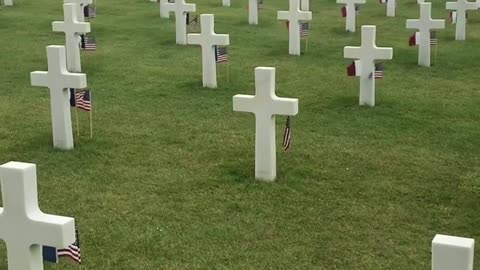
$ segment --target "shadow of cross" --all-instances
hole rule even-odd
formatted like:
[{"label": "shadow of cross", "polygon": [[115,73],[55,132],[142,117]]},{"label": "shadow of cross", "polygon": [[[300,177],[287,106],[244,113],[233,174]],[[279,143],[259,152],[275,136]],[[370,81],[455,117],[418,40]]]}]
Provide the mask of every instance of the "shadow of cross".
[{"label": "shadow of cross", "polygon": [[64,150],[69,150],[74,148],[69,99],[69,93],[68,88],[85,88],[87,85],[85,74],[69,73],[66,68],[65,47],[61,46],[47,46],[48,72],[39,71],[31,72],[31,82],[32,86],[41,86],[49,88],[50,96],[52,124],[53,138],[54,147]]},{"label": "shadow of cross", "polygon": [[75,9],[77,16],[77,18],[79,22],[85,22],[84,9],[84,7],[90,4],[93,4],[93,0],[64,0],[64,3],[71,3],[76,5],[76,9]]},{"label": "shadow of cross", "polygon": [[15,162],[10,162],[0,166],[0,175],[3,204],[3,208],[0,208],[0,238],[6,243],[9,270],[43,270],[42,250],[41,246],[45,245],[60,248],[64,248],[75,241],[75,227],[73,218],[45,214],[40,211],[38,204],[37,189],[36,168],[35,164]]},{"label": "shadow of cross", "polygon": [[275,68],[267,67],[257,67],[255,70],[255,96],[247,95],[235,95],[233,98],[233,111],[250,112],[255,114],[256,125],[255,132],[255,176],[257,180],[274,181],[276,177],[276,155],[275,132],[275,115],[294,115],[298,114],[298,99],[286,98],[277,97],[275,93]]},{"label": "shadow of cross", "polygon": [[431,52],[430,37],[430,29],[441,29],[445,28],[445,23],[444,19],[434,20],[431,17],[431,3],[420,3],[420,19],[408,19],[406,22],[406,28],[409,29],[414,28],[419,30],[419,46],[418,63],[419,65],[429,67],[430,65]]},{"label": "shadow of cross", "polygon": [[360,59],[360,98],[359,105],[375,106],[375,80],[373,75],[374,71],[374,60],[389,60],[393,58],[393,48],[380,48],[376,46],[376,26],[366,25],[361,28],[361,47],[346,46],[344,49],[344,57],[351,59]]},{"label": "shadow of cross", "polygon": [[218,45],[223,46],[229,45],[229,34],[216,34],[214,30],[214,14],[203,14],[200,16],[201,26],[201,34],[187,34],[187,43],[190,44],[200,45],[202,49],[202,68],[203,86],[210,88],[216,88],[217,86],[216,64],[215,57],[215,53],[214,46]]},{"label": "shadow of cross", "polygon": [[66,57],[67,65],[67,70],[71,72],[81,72],[81,66],[80,51],[79,44],[80,38],[79,34],[82,34],[90,32],[90,23],[82,22],[79,21],[75,12],[76,6],[75,4],[63,4],[64,17],[64,21],[56,21],[52,22],[52,26],[53,32],[65,32],[65,39],[67,58]]}]

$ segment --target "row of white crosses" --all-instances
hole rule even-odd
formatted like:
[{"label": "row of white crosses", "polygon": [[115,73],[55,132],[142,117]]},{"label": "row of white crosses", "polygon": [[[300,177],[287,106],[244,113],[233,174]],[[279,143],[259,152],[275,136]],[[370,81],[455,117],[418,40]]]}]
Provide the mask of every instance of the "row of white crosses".
[{"label": "row of white crosses", "polygon": [[70,95],[69,88],[84,88],[87,86],[86,79],[86,75],[81,73],[80,53],[79,42],[79,35],[90,32],[90,24],[84,22],[83,11],[83,7],[91,2],[91,0],[67,0],[63,6],[64,14],[64,22],[52,22],[53,31],[65,33],[65,41],[66,47],[62,46],[47,46],[48,72],[44,72],[36,71],[31,73],[31,82],[32,86],[49,87],[50,96],[53,140],[54,148],[65,150],[70,150],[74,148],[74,144],[69,101]]},{"label": "row of white crosses", "polygon": [[176,43],[180,45],[187,45],[187,29],[186,31],[187,24],[186,19],[187,13],[196,11],[196,4],[188,4],[183,0],[175,0],[172,4],[165,0],[165,1],[160,2],[160,8],[169,18],[168,14],[172,11],[175,15],[176,39]]},{"label": "row of white crosses", "polygon": [[0,209],[0,239],[6,243],[8,268],[10,270],[43,270],[42,246],[45,245],[62,249],[75,242],[75,220],[72,218],[45,214],[39,209],[37,189],[36,166],[32,164],[16,162],[10,162],[0,166],[0,179],[3,205]]},{"label": "row of white crosses", "polygon": [[[310,10],[310,0],[301,0],[301,10],[307,11]],[[231,1],[229,0],[222,0],[222,5],[225,7],[230,7],[231,3]],[[249,0],[249,7],[252,6],[252,0]],[[250,17],[250,7],[249,9],[249,19]],[[255,1],[257,2],[259,0]],[[255,10],[254,12],[256,12]]]}]

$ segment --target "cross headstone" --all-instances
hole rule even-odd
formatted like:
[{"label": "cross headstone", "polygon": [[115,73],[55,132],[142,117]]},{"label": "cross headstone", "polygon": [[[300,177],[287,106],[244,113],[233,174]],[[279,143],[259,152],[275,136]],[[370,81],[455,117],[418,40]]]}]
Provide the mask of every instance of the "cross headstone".
[{"label": "cross headstone", "polygon": [[301,0],[301,10],[305,11],[309,11],[310,9],[310,0]]},{"label": "cross headstone", "polygon": [[469,2],[466,0],[459,0],[456,2],[447,2],[446,5],[446,9],[449,10],[456,10],[457,14],[456,19],[456,27],[455,40],[465,40],[466,22],[467,11],[470,10],[477,10],[478,6],[476,2]]},{"label": "cross headstone", "polygon": [[4,5],[7,6],[13,6],[13,0],[4,0]]},{"label": "cross headstone", "polygon": [[201,14],[200,18],[201,24],[201,34],[188,34],[187,39],[188,44],[200,45],[202,49],[202,62],[203,86],[210,88],[216,88],[217,86],[216,64],[215,57],[215,45],[224,46],[229,45],[229,34],[216,34],[214,30],[214,14]]},{"label": "cross headstone", "polygon": [[375,70],[374,63],[375,60],[389,60],[393,58],[393,48],[380,48],[376,46],[376,26],[367,25],[361,27],[361,47],[356,47],[346,46],[344,49],[344,57],[351,59],[360,59],[360,92],[359,105],[375,106],[375,79],[373,75]]},{"label": "cross headstone", "polygon": [[44,245],[60,248],[65,248],[75,241],[75,226],[73,218],[45,214],[39,209],[38,202],[36,171],[36,165],[32,164],[16,162],[10,162],[0,166],[0,173],[1,187],[3,202],[3,208],[0,208],[0,238],[6,243],[8,266],[9,270],[43,270],[42,247]]},{"label": "cross headstone", "polygon": [[355,5],[358,4],[365,4],[367,0],[337,0],[337,4],[345,4],[346,8],[346,31],[353,32],[355,32],[356,24],[356,18]]},{"label": "cross headstone", "polygon": [[77,18],[79,22],[85,22],[84,9],[84,7],[90,4],[93,4],[93,0],[64,0],[64,3],[69,3],[76,4],[76,8]]},{"label": "cross headstone", "polygon": [[474,239],[459,237],[437,234],[432,241],[432,270],[473,270],[474,262],[474,247],[475,241]]},{"label": "cross headstone", "polygon": [[312,14],[310,11],[306,11],[300,10],[300,4],[299,0],[289,0],[289,11],[278,11],[278,15],[277,13],[278,20],[284,20],[288,21],[289,27],[289,54],[294,55],[300,55],[301,51],[300,46],[300,21],[308,21],[312,20]]},{"label": "cross headstone", "polygon": [[387,3],[387,16],[390,17],[395,17],[396,5],[396,0],[388,0]]},{"label": "cross headstone", "polygon": [[268,181],[274,181],[276,177],[276,156],[275,123],[275,115],[296,115],[298,112],[298,99],[286,98],[277,97],[275,93],[275,68],[267,67],[257,67],[255,70],[255,96],[247,95],[235,95],[233,98],[233,111],[250,112],[255,114],[256,127],[255,130],[255,178],[259,180]]},{"label": "cross headstone", "polygon": [[80,50],[78,41],[79,35],[90,32],[90,23],[83,22],[79,22],[77,17],[76,10],[76,4],[63,4],[64,16],[64,22],[58,21],[52,22],[52,27],[54,32],[65,32],[65,39],[67,58],[67,70],[71,72],[81,72],[81,67]]},{"label": "cross headstone", "polygon": [[430,65],[431,51],[430,38],[430,29],[445,29],[445,20],[442,19],[434,20],[431,17],[431,3],[420,3],[420,19],[408,19],[406,22],[406,28],[409,29],[413,28],[419,30],[419,46],[418,63],[419,65],[429,67]]},{"label": "cross headstone", "polygon": [[63,150],[69,150],[74,148],[71,120],[68,88],[84,88],[87,86],[85,74],[75,73],[68,72],[66,68],[65,46],[47,46],[48,72],[39,71],[31,72],[31,82],[32,86],[39,86],[48,87],[50,94],[51,114],[52,120],[53,142],[54,147]]},{"label": "cross headstone", "polygon": [[169,19],[170,18],[168,10],[164,8],[164,5],[168,3],[168,0],[158,0],[160,1],[159,4],[160,17],[163,18]]},{"label": "cross headstone", "polygon": [[222,3],[224,7],[230,7],[231,3],[230,4],[230,0],[222,0],[223,3]]},{"label": "cross headstone", "polygon": [[184,0],[175,0],[175,3],[161,3],[162,7],[160,8],[165,10],[165,12],[175,12],[176,38],[176,43],[182,45],[187,44],[186,38],[187,34],[186,24],[186,15],[188,12],[192,12],[196,11],[196,4],[186,4]]},{"label": "cross headstone", "polygon": [[249,24],[253,25],[257,25],[258,23],[258,0],[248,0],[248,18]]}]

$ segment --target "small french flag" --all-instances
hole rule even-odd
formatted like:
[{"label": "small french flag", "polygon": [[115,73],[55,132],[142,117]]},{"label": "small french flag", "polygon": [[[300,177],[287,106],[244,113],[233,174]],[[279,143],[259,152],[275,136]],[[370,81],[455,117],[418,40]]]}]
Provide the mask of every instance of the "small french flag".
[{"label": "small french flag", "polygon": [[449,21],[452,23],[450,24],[455,24],[457,20],[457,12],[455,11],[453,11],[449,13]]},{"label": "small french flag", "polygon": [[343,6],[341,9],[341,15],[342,17],[346,17],[347,15],[347,11],[346,6]]},{"label": "small french flag", "polygon": [[361,67],[360,62],[360,60],[354,60],[347,68],[347,75],[350,76],[360,76],[361,72],[360,67]]},{"label": "small french flag", "polygon": [[409,39],[409,46],[415,46],[419,45],[419,38],[420,32],[415,32]]}]

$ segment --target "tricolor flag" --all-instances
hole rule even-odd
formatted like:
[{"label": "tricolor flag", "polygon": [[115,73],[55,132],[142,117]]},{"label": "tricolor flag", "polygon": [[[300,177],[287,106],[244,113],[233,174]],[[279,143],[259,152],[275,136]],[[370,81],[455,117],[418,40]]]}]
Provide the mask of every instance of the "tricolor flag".
[{"label": "tricolor flag", "polygon": [[58,249],[54,247],[44,246],[42,248],[43,260],[48,262],[57,263],[58,263],[60,257],[65,257],[75,262],[80,264],[81,262],[81,257],[80,244],[78,230],[76,230],[76,239],[74,243],[63,249]]},{"label": "tricolor flag", "polygon": [[300,25],[300,37],[305,37],[309,36],[309,23],[307,22],[301,22]]},{"label": "tricolor flag", "polygon": [[360,76],[361,72],[360,67],[361,67],[360,62],[360,60],[354,60],[347,68],[347,76]]},{"label": "tricolor flag", "polygon": [[383,72],[384,68],[382,63],[375,63],[375,67],[374,76],[375,79],[383,79]]},{"label": "tricolor flag", "polygon": [[216,63],[228,62],[228,50],[226,46],[219,46],[215,45],[215,57]]},{"label": "tricolor flag", "polygon": [[410,35],[409,42],[409,46],[415,46],[419,44],[419,42],[420,32],[415,32],[411,37]]},{"label": "tricolor flag", "polygon": [[342,17],[346,17],[347,15],[347,10],[346,6],[343,6],[341,9],[341,15]]},{"label": "tricolor flag", "polygon": [[93,36],[84,36],[84,37],[83,49],[86,51],[95,51],[96,49],[96,44],[95,37]]},{"label": "tricolor flag", "polygon": [[457,20],[457,12],[455,11],[451,11],[449,14],[449,21],[452,23],[450,24],[455,24]]},{"label": "tricolor flag", "polygon": [[197,14],[190,22],[189,17],[189,13],[187,13],[187,28],[188,32],[190,32],[195,33],[199,31],[198,16]]},{"label": "tricolor flag", "polygon": [[438,42],[437,33],[436,31],[431,31],[430,34],[430,45],[433,46],[437,46]]},{"label": "tricolor flag", "polygon": [[282,146],[285,151],[289,149],[291,142],[291,123],[290,116],[287,116],[286,124],[285,127],[284,131],[283,138]]},{"label": "tricolor flag", "polygon": [[379,0],[379,1],[380,4],[384,4],[388,2],[388,0]]}]

